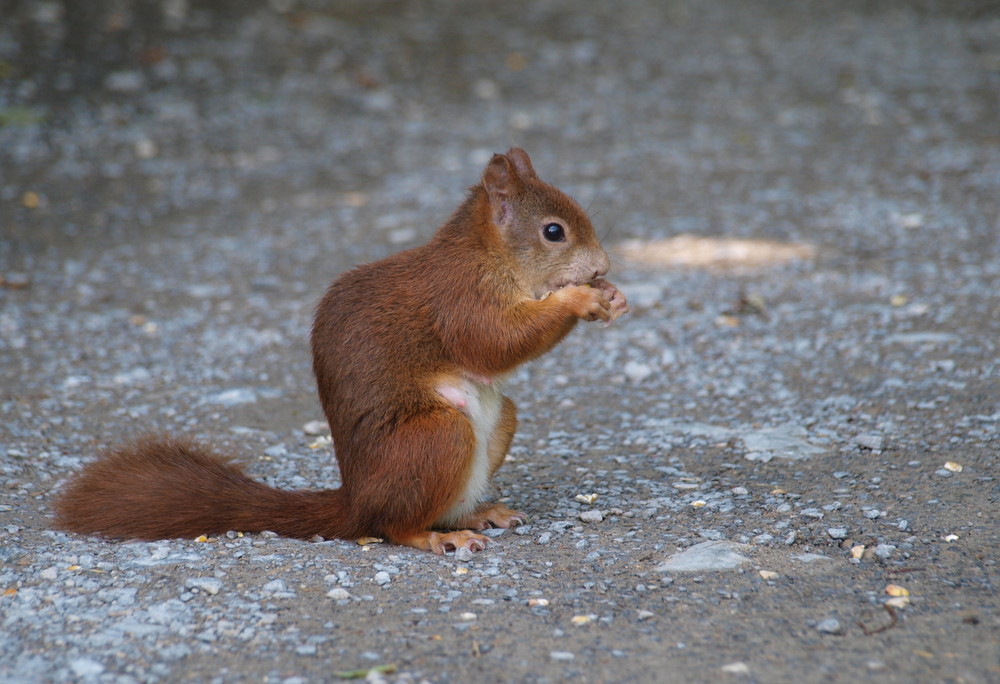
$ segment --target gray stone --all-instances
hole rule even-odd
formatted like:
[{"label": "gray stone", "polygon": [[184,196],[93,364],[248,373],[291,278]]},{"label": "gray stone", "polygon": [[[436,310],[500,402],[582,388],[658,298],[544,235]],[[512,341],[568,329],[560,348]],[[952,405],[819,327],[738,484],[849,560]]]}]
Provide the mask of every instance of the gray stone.
[{"label": "gray stone", "polygon": [[817,623],[815,627],[820,633],[834,635],[839,635],[843,633],[843,628],[840,622],[835,618],[828,618]]},{"label": "gray stone", "polygon": [[640,362],[630,361],[625,364],[623,371],[628,379],[638,384],[653,374],[653,369],[648,365]]},{"label": "gray stone", "polygon": [[208,395],[204,398],[205,403],[226,406],[233,406],[242,404],[253,403],[257,401],[257,395],[253,390],[246,388],[235,388]]},{"label": "gray stone", "polygon": [[[216,595],[221,589],[223,585],[222,581],[216,578],[204,577],[197,577],[195,578],[190,578],[185,581],[185,587],[189,589],[195,589],[211,595]],[[280,582],[280,580],[275,581]]]},{"label": "gray stone", "polygon": [[69,667],[77,677],[84,678],[93,678],[103,673],[105,668],[101,663],[89,658],[83,657],[69,661]]},{"label": "gray stone", "polygon": [[874,551],[875,555],[884,560],[890,558],[897,548],[895,545],[885,544],[878,544]]},{"label": "gray stone", "polygon": [[814,445],[806,441],[807,433],[806,428],[796,425],[784,425],[771,428],[764,428],[742,435],[742,440],[746,449],[750,452],[761,454],[770,454],[777,457],[795,460],[804,459],[816,454],[825,453],[826,449]]},{"label": "gray stone", "polygon": [[104,87],[111,91],[125,93],[139,91],[145,86],[145,79],[142,73],[138,71],[126,70],[128,71],[118,71],[110,73],[104,80]]},{"label": "gray stone", "polygon": [[877,434],[862,434],[855,437],[855,442],[862,448],[874,451],[879,451],[883,449],[884,440],[882,436]]},{"label": "gray stone", "polygon": [[692,572],[735,569],[748,562],[748,558],[738,552],[750,547],[746,545],[725,541],[707,541],[695,545],[670,557],[662,564],[655,569],[660,572]]},{"label": "gray stone", "polygon": [[795,554],[791,556],[792,559],[805,563],[811,563],[821,561],[829,561],[834,559],[824,555],[812,553],[803,553],[801,554]]}]

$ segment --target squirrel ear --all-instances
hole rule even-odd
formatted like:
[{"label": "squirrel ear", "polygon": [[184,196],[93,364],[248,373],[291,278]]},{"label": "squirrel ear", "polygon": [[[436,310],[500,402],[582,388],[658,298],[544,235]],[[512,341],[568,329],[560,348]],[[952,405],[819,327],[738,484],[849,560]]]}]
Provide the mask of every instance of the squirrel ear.
[{"label": "squirrel ear", "polygon": [[507,152],[506,156],[514,165],[520,178],[537,178],[530,159],[526,151],[518,147],[513,147]]},{"label": "squirrel ear", "polygon": [[510,220],[510,201],[522,180],[537,178],[527,153],[521,148],[513,147],[505,155],[494,154],[483,173],[482,184],[488,194],[494,215],[494,220],[500,225],[507,225]]},{"label": "squirrel ear", "polygon": [[505,155],[494,154],[484,171],[482,175],[482,184],[492,200],[499,197],[506,197],[513,193],[515,180],[517,172],[510,160]]},{"label": "squirrel ear", "polygon": [[500,225],[506,225],[510,219],[510,200],[516,189],[518,178],[517,170],[511,160],[506,155],[494,154],[482,175],[482,184],[488,195],[493,214],[494,221]]}]

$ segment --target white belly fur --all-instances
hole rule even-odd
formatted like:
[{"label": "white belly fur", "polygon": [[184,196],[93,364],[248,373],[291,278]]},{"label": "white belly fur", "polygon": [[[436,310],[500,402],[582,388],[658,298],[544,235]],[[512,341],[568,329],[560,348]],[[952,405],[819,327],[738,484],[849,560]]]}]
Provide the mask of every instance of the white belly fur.
[{"label": "white belly fur", "polygon": [[501,385],[495,381],[485,383],[465,377],[449,379],[439,384],[437,390],[446,400],[464,413],[471,421],[475,437],[474,454],[465,488],[446,513],[435,522],[436,527],[453,527],[464,516],[474,511],[488,496],[490,489],[488,444],[500,418],[503,398]]}]

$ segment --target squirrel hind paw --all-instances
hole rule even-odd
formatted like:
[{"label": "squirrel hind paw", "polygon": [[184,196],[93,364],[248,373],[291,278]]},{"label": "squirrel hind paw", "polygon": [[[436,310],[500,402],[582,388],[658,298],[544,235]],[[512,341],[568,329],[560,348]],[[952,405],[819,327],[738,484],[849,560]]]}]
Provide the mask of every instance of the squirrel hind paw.
[{"label": "squirrel hind paw", "polygon": [[489,538],[469,530],[459,530],[450,532],[435,532],[429,531],[419,532],[402,538],[398,537],[392,540],[396,543],[432,552],[438,555],[442,555],[448,551],[456,551],[460,548],[464,548],[474,553],[484,550],[488,542]]}]

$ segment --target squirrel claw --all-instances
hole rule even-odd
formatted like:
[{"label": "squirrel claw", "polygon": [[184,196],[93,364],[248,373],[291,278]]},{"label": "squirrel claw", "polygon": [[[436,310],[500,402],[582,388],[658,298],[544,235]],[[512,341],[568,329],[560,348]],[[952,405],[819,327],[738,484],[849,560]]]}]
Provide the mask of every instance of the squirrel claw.
[{"label": "squirrel claw", "polygon": [[468,527],[478,530],[493,528],[500,528],[505,529],[515,527],[525,522],[527,518],[525,514],[511,509],[502,504],[494,504],[482,508],[464,517],[457,522],[459,527]]},{"label": "squirrel claw", "polygon": [[442,555],[447,551],[456,551],[460,548],[465,548],[474,553],[483,551],[489,541],[487,537],[477,534],[470,530],[460,530],[446,533],[431,533],[431,550],[438,555]]}]

